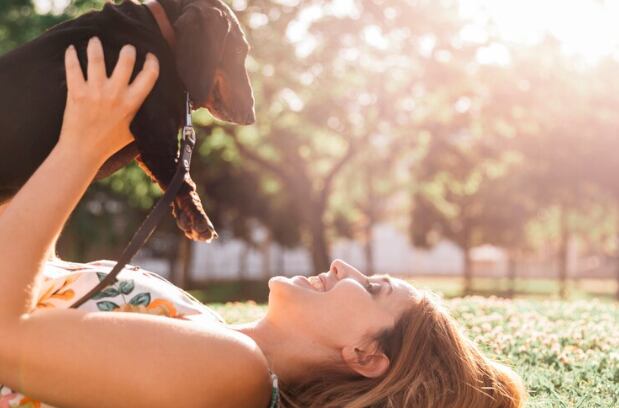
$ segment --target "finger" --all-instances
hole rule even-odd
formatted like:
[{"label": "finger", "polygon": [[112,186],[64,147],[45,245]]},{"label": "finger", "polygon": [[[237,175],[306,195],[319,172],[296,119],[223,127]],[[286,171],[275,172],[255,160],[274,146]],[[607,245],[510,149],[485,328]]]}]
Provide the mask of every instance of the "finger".
[{"label": "finger", "polygon": [[129,87],[129,100],[132,105],[139,106],[144,100],[154,85],[159,73],[159,66],[157,58],[152,54],[148,52],[143,67]]},{"label": "finger", "polygon": [[87,48],[88,63],[87,64],[87,81],[100,84],[107,78],[105,70],[104,55],[101,42],[97,37],[92,37],[89,42]]},{"label": "finger", "polygon": [[69,93],[73,92],[78,88],[84,85],[85,80],[83,74],[75,48],[72,44],[66,49],[65,54],[65,67],[67,87]]},{"label": "finger", "polygon": [[123,46],[119,54],[118,62],[117,63],[112,74],[111,79],[112,83],[117,86],[124,86],[128,84],[132,72],[135,64],[136,54],[136,50],[134,46],[128,44]]}]

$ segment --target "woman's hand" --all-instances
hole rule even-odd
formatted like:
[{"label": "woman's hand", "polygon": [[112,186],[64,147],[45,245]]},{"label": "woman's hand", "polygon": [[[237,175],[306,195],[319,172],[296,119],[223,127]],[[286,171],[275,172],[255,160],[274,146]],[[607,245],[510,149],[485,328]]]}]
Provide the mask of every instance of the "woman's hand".
[{"label": "woman's hand", "polygon": [[102,163],[113,154],[134,140],[129,128],[130,122],[154,85],[159,73],[158,61],[153,54],[148,54],[142,69],[130,85],[129,81],[136,60],[136,50],[132,45],[126,45],[121,49],[118,61],[110,78],[106,74],[103,49],[99,38],[92,37],[87,48],[87,82],[84,78],[75,49],[72,45],[65,52],[65,66],[68,91],[59,145],[71,151],[82,154],[86,154],[92,159]]},{"label": "woman's hand", "polygon": [[106,76],[102,46],[96,38],[88,44],[88,80],[85,82],[74,47],[70,47],[66,52],[65,58],[68,94],[61,133],[58,142],[43,162],[16,194],[0,216],[0,299],[0,333],[6,333],[2,326],[14,321],[34,307],[34,298],[48,250],[100,167],[107,158],[133,140],[129,127],[130,122],[153,86],[158,75],[158,64],[154,56],[149,57],[142,70],[129,86],[129,81],[135,61],[135,48],[126,45],[121,51],[118,62],[110,78]]}]

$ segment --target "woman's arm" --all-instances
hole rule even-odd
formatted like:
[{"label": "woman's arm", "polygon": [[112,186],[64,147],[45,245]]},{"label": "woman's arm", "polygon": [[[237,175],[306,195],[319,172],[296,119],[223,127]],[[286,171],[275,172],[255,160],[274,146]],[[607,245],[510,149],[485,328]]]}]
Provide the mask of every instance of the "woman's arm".
[{"label": "woman's arm", "polygon": [[44,254],[105,159],[131,141],[129,123],[153,85],[158,72],[156,63],[152,58],[131,85],[127,85],[135,58],[135,51],[124,47],[111,79],[105,75],[101,45],[95,41],[88,45],[88,82],[84,80],[74,50],[68,50],[66,56],[68,95],[59,143],[0,215],[0,382],[31,397],[63,408],[142,407],[266,407],[270,396],[270,379],[265,358],[249,338],[215,324],[211,326],[151,315],[103,312],[87,313],[78,309],[55,309],[28,314],[32,301],[28,293],[44,262]]}]

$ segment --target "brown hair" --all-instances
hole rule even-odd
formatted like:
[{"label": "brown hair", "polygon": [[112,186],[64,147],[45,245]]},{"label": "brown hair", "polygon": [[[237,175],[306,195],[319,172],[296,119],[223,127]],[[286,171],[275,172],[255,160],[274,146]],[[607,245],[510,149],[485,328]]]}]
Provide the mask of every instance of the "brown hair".
[{"label": "brown hair", "polygon": [[417,291],[420,295],[414,299],[412,306],[402,314],[393,327],[376,334],[374,338],[390,361],[390,368],[381,377],[369,378],[343,371],[344,362],[331,362],[315,368],[310,377],[299,383],[287,383],[280,381],[281,408],[406,408],[523,408],[526,393],[522,380],[513,370],[484,356],[473,342],[464,335],[457,323],[444,308],[440,300],[429,291]]}]

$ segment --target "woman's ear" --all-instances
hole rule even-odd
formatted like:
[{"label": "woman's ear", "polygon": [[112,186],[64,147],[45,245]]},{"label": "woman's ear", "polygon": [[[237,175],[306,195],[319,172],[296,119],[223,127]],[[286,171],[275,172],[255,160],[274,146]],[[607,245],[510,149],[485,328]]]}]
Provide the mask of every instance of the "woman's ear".
[{"label": "woman's ear", "polygon": [[194,102],[200,104],[206,101],[214,84],[215,72],[224,48],[224,41],[230,29],[230,23],[224,12],[214,7],[200,7],[199,3],[193,3],[184,8],[174,25],[174,30],[176,34],[176,66],[179,75]]},{"label": "woman's ear", "polygon": [[368,378],[375,378],[385,373],[389,366],[390,362],[388,357],[378,349],[376,342],[369,347],[363,347],[347,346],[342,349],[341,353],[344,360],[352,370]]}]

